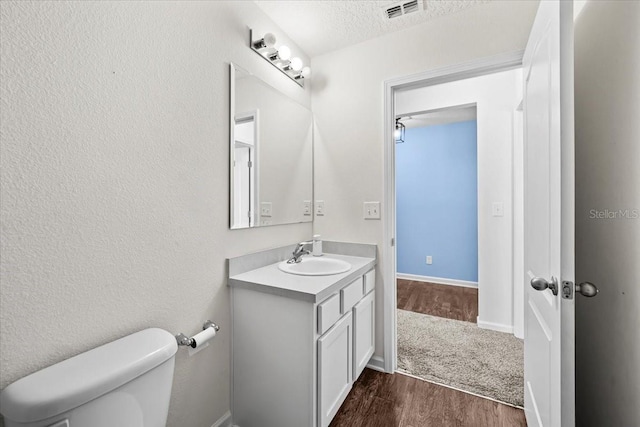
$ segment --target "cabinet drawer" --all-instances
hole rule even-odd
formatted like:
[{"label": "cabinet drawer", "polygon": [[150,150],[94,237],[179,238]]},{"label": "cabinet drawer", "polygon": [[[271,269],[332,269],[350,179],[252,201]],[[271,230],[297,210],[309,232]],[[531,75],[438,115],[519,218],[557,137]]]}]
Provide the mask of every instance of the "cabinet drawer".
[{"label": "cabinet drawer", "polygon": [[318,305],[318,311],[317,315],[318,321],[318,333],[323,334],[341,317],[340,306],[340,294],[335,294]]},{"label": "cabinet drawer", "polygon": [[341,308],[341,312],[344,313],[352,309],[353,306],[362,298],[363,294],[363,277],[361,276],[353,282],[344,288],[340,291],[342,307]]},{"label": "cabinet drawer", "polygon": [[368,294],[371,291],[375,288],[375,269],[372,269],[364,275],[364,295]]}]

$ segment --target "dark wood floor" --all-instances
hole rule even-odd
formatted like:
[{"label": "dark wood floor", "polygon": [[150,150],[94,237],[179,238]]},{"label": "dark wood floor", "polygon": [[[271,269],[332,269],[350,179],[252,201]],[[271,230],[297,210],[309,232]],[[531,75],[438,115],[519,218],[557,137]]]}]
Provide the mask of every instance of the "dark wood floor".
[{"label": "dark wood floor", "polygon": [[524,412],[520,409],[397,373],[392,375],[379,372],[369,369],[364,370],[329,427],[420,427],[424,426],[443,427],[451,426],[494,427],[507,427],[526,426]]},{"label": "dark wood floor", "polygon": [[[520,409],[397,373],[392,375],[366,369],[354,384],[350,393],[329,427],[418,427],[427,426],[438,427],[459,426],[482,427],[509,427],[526,426],[524,412]],[[478,294],[477,289],[397,279],[397,308],[431,315],[476,323],[478,312]]]},{"label": "dark wood floor", "polygon": [[478,290],[474,288],[446,285],[399,279],[397,281],[397,308],[440,317],[471,322],[475,323],[478,315]]}]

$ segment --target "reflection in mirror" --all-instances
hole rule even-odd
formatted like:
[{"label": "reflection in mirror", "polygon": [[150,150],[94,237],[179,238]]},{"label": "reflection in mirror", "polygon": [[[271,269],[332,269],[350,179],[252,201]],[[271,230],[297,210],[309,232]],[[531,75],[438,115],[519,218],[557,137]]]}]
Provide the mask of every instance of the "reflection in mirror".
[{"label": "reflection in mirror", "polygon": [[[258,144],[257,132],[258,126],[258,112],[257,110],[247,114],[236,115],[233,133],[234,135],[234,167],[233,171],[234,175],[233,181],[235,185],[233,194],[234,212],[234,219],[233,224],[240,228],[252,227],[255,226],[255,215],[250,215],[251,212],[255,212],[255,207],[257,203],[256,170],[258,166],[258,162],[256,162],[256,156]],[[249,212],[245,216],[243,212]]]},{"label": "reflection in mirror", "polygon": [[311,221],[313,129],[311,111],[236,65],[231,63],[231,89],[230,188],[230,227],[233,229]]}]

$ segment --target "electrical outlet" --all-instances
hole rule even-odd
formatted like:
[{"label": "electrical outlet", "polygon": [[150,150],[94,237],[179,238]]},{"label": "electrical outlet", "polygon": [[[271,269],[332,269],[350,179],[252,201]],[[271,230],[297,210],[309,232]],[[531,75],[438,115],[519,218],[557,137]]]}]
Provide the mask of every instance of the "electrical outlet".
[{"label": "electrical outlet", "polygon": [[303,201],[303,215],[306,216],[310,216],[312,213],[312,205],[310,200],[307,200]]},{"label": "electrical outlet", "polygon": [[380,219],[380,202],[375,201],[377,202],[364,202],[363,207],[363,215],[364,219]]},{"label": "electrical outlet", "polygon": [[271,217],[272,215],[272,203],[270,202],[262,202],[260,206],[261,206],[260,216],[264,217]]},{"label": "electrical outlet", "polygon": [[426,256],[426,264],[428,265],[432,265],[433,262],[432,257],[433,256]]},{"label": "electrical outlet", "polygon": [[325,211],[324,202],[323,200],[317,200],[316,203],[316,215],[319,216],[323,216],[325,215]]}]

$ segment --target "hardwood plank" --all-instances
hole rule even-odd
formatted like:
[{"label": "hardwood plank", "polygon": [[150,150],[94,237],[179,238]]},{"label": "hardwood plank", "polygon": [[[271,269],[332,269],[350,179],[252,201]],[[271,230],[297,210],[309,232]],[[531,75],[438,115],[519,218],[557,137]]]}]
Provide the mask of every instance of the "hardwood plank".
[{"label": "hardwood plank", "polygon": [[400,426],[412,427],[417,426],[444,425],[446,407],[442,404],[445,396],[446,388],[442,387],[432,387],[432,384],[422,381],[413,379],[417,382],[412,394],[408,398],[404,409],[402,415]]},{"label": "hardwood plank", "polygon": [[478,315],[478,289],[463,287],[397,279],[397,308],[435,316],[471,322],[475,323]]},{"label": "hardwood plank", "polygon": [[454,426],[472,427],[485,426],[508,427],[526,427],[524,412],[520,409],[397,373],[392,375],[371,370],[367,368],[356,383],[331,424],[330,427],[393,427]]},{"label": "hardwood plank", "polygon": [[[363,414],[366,414],[375,396],[372,387],[369,382],[360,381],[355,383],[349,395],[332,421],[330,426],[347,425],[356,427],[363,426]],[[360,378],[365,377],[365,372]]]}]

